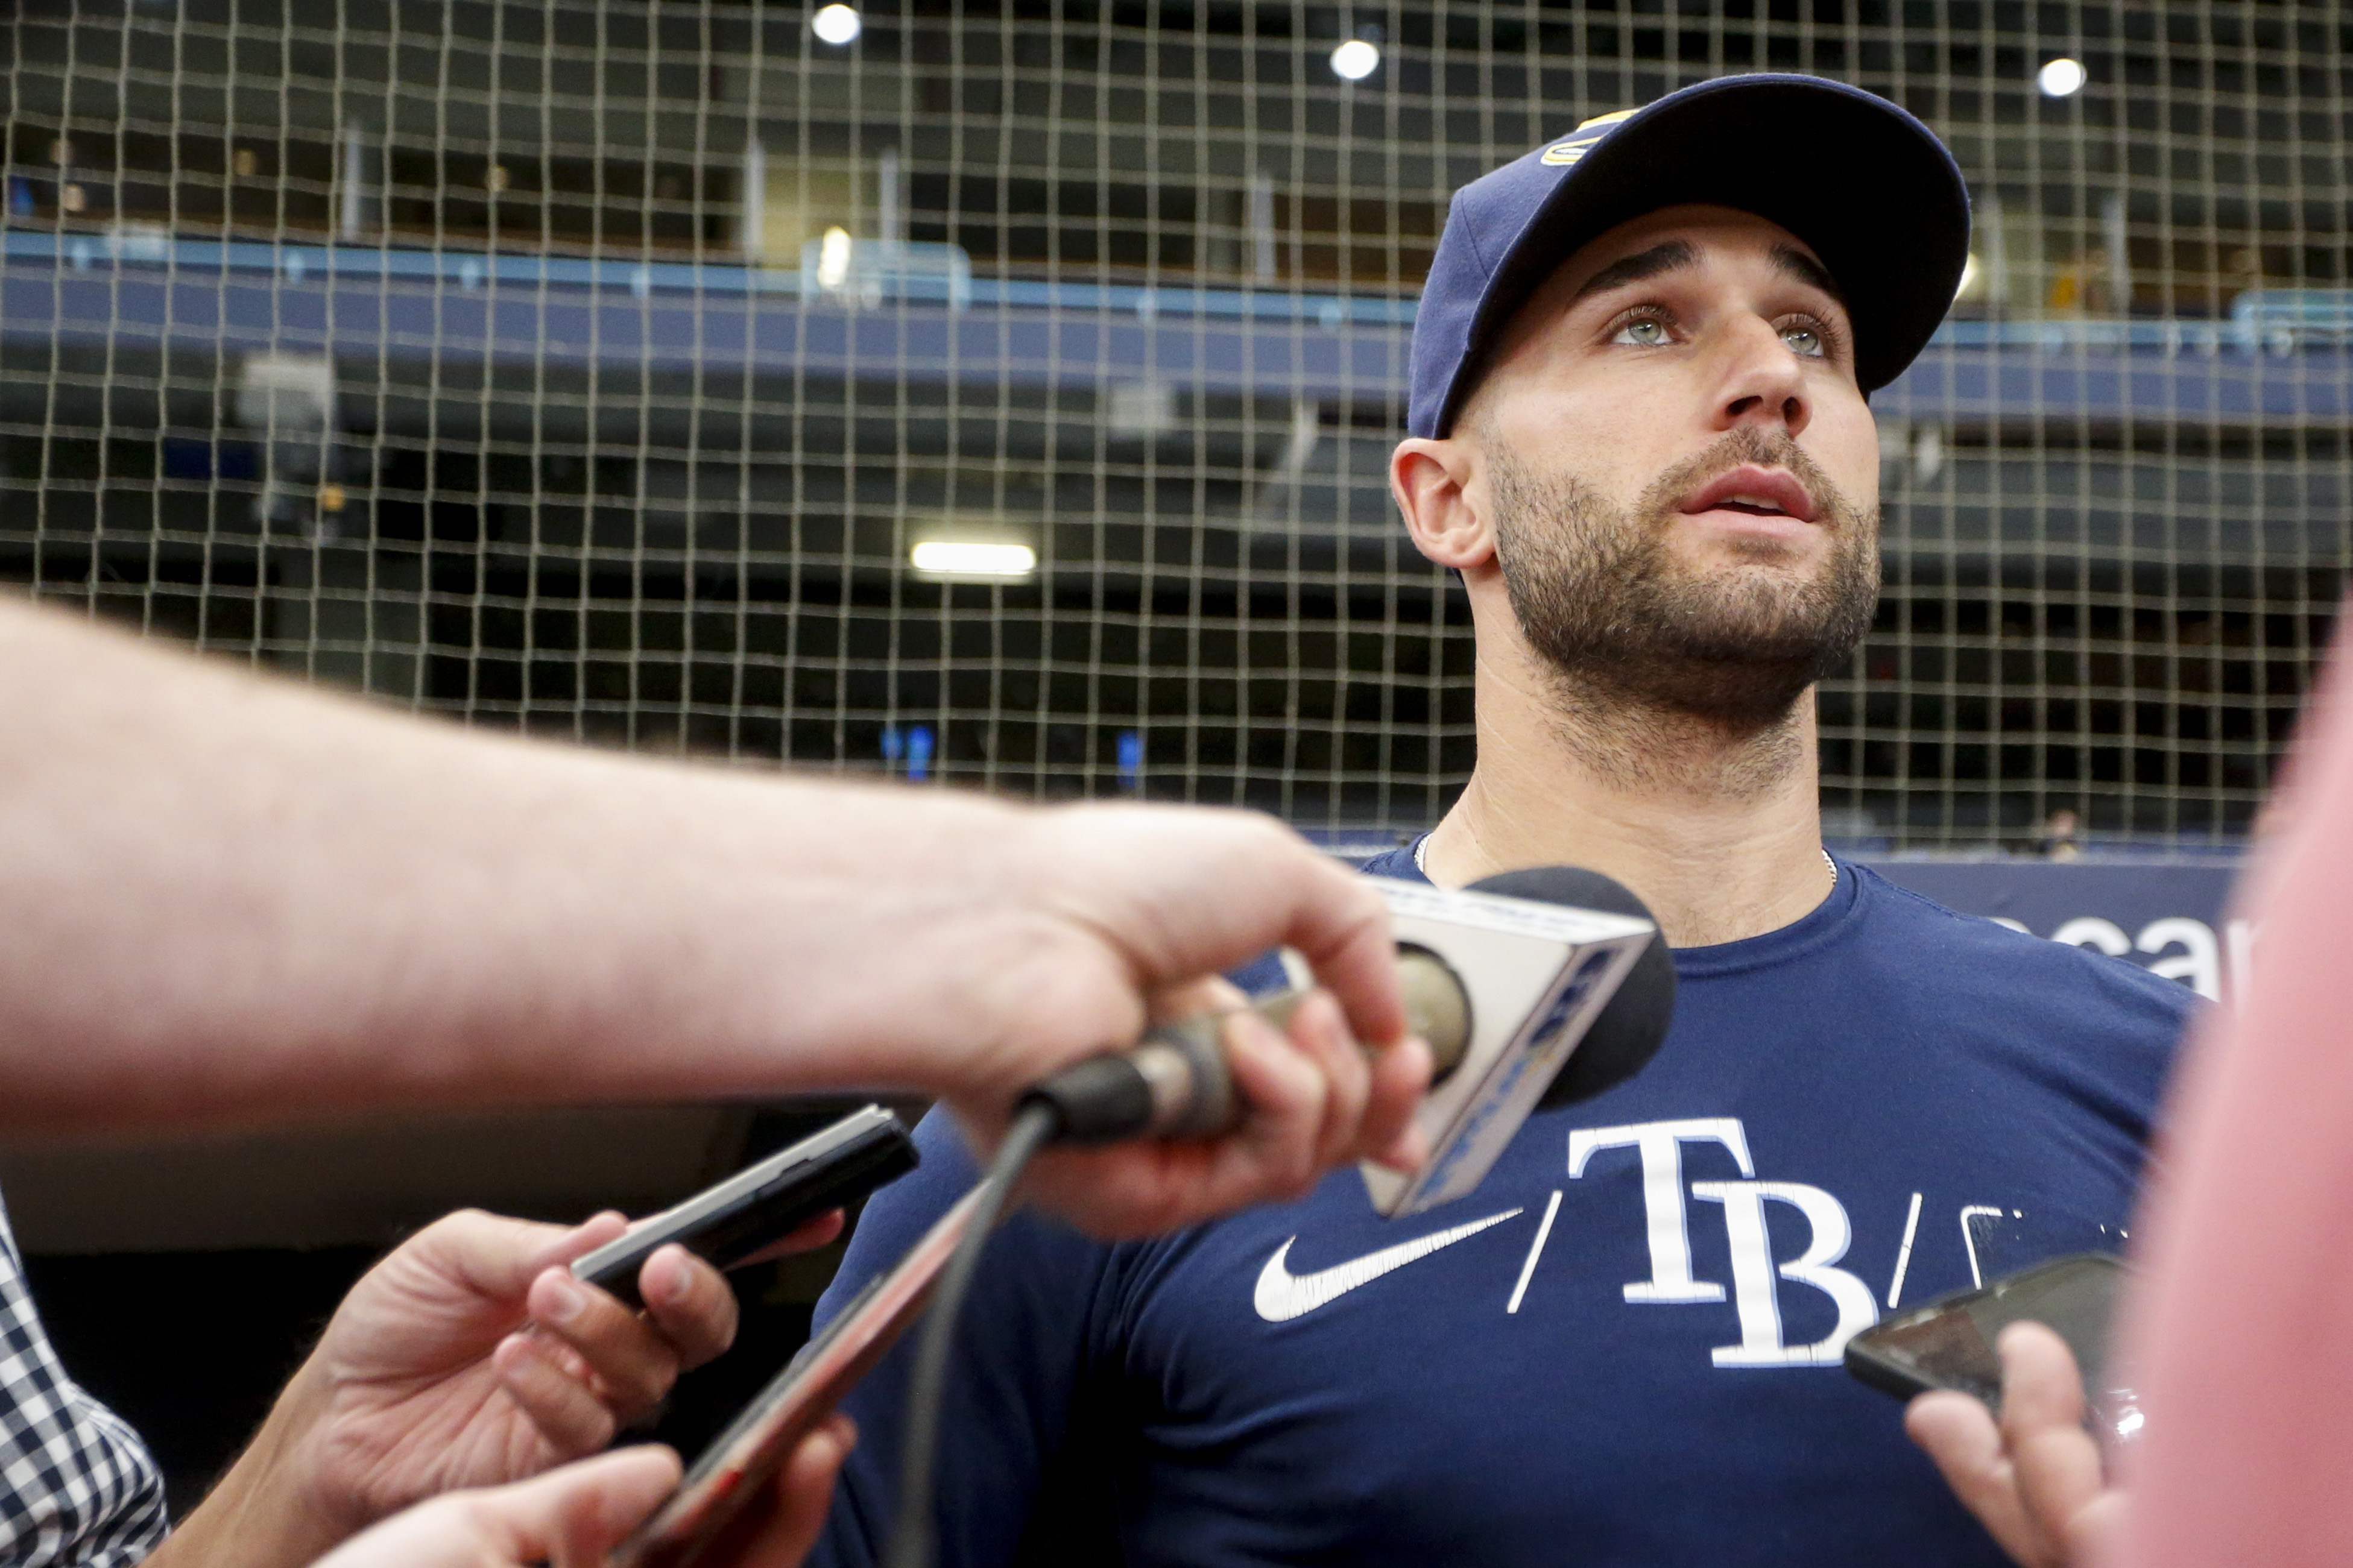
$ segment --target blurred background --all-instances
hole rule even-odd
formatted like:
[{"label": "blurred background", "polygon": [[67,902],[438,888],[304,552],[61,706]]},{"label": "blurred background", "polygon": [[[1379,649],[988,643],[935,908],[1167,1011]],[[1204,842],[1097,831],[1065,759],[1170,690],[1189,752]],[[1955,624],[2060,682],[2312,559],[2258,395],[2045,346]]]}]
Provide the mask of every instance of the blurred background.
[{"label": "blurred background", "polygon": [[[1407,544],[1386,495],[1416,293],[1453,188],[1586,120],[1727,71],[1792,69],[1853,81],[1920,114],[1956,151],[1977,204],[1972,262],[1948,322],[1909,374],[1880,395],[1886,591],[1873,635],[1820,697],[1831,842],[1902,863],[1938,897],[2137,959],[2215,995],[2243,949],[2221,914],[2221,879],[2262,806],[2333,623],[2349,550],[2353,19],[2327,3],[2084,4],[2012,0],[1617,0],[1335,5],[1229,0],[886,0],[817,6],[701,0],[6,0],[0,4],[0,574],[49,601],[452,721],[664,753],[986,787],[1039,798],[1124,795],[1261,806],[1342,848],[1380,847],[1436,820],[1471,766],[1470,624],[1458,592]],[[144,1154],[15,1152],[0,1163],[68,1359],[168,1444],[209,1418],[218,1434],[166,1455],[185,1492],[236,1435],[312,1314],[383,1237],[454,1201],[559,1214],[677,1195],[817,1114],[735,1109],[508,1122]],[[169,1251],[216,1336],[237,1389],[152,1412],[156,1369],[127,1371],[119,1302]],[[2084,858],[2059,894],[1936,879],[1936,857]],[[765,1287],[786,1340],[820,1269]],[[1761,125],[1726,157],[1814,159]],[[2206,879],[2150,883],[2151,861]]]},{"label": "blurred background", "polygon": [[[1469,630],[1459,597],[1407,544],[1384,492],[1416,291],[1453,187],[1586,119],[1728,70],[1801,70],[1858,82],[1917,111],[1955,148],[1978,211],[1974,266],[1937,344],[1882,396],[1888,595],[1871,643],[1824,692],[1825,795],[1838,837],[1861,848],[1964,847],[2033,839],[2064,808],[2087,843],[2212,844],[2242,836],[2261,801],[2335,606],[2347,549],[2348,18],[2327,4],[2091,5],[1930,0],[1322,5],[1165,0],[941,0],[827,7],[650,0],[14,0],[0,36],[6,137],[0,572],[154,631],[467,721],[646,749],[955,781],[1041,796],[1117,794],[1256,805],[1309,828],[1388,835],[1430,823],[1470,766]],[[1799,156],[1764,127],[1726,157]]]}]

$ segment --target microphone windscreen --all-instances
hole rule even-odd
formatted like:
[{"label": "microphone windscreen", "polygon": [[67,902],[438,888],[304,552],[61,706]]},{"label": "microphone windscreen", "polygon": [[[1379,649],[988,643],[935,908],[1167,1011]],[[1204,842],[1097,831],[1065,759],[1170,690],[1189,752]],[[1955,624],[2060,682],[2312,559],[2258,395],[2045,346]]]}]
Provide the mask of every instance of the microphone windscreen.
[{"label": "microphone windscreen", "polygon": [[[1632,1078],[1655,1056],[1672,1021],[1676,980],[1672,956],[1662,936],[1654,936],[1538,1102],[1538,1110],[1550,1110],[1588,1100]],[[1657,923],[1645,904],[1630,889],[1606,875],[1581,868],[1548,867],[1504,872],[1471,884],[1471,890],[1634,917]]]}]

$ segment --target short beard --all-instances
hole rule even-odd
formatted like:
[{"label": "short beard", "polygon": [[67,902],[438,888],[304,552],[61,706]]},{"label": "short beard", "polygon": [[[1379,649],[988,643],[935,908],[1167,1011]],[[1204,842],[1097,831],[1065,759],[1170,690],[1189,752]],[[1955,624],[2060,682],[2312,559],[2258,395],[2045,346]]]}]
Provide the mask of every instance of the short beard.
[{"label": "short beard", "polygon": [[[1873,623],[1879,584],[1876,515],[1856,509],[1792,439],[1743,427],[1661,475],[1629,510],[1617,510],[1580,479],[1535,474],[1493,441],[1486,441],[1498,562],[1522,633],[1578,708],[1647,708],[1653,719],[1694,719],[1737,739],[1782,726],[1808,688],[1847,663]],[[1784,467],[1806,486],[1831,536],[1831,550],[1818,574],[1800,579],[1777,564],[1778,548],[1762,541],[1748,549],[1750,562],[1708,576],[1693,572],[1676,559],[1670,540],[1681,500],[1706,480],[1746,461]]]}]

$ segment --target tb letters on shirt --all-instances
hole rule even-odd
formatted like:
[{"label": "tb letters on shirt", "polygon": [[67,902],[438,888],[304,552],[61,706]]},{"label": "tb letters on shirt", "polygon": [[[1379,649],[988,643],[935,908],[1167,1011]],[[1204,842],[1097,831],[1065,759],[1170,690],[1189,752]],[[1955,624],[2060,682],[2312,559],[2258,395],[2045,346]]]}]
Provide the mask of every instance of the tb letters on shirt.
[{"label": "tb letters on shirt", "polygon": [[[1695,1118],[1574,1131],[1568,1142],[1567,1175],[1575,1181],[1621,1151],[1639,1160],[1651,1270],[1649,1278],[1627,1282],[1622,1292],[1628,1303],[1712,1303],[1725,1300],[1726,1284],[1694,1277],[1691,1237],[1695,1205],[1714,1205],[1725,1226],[1740,1340],[1712,1350],[1714,1365],[1730,1367],[1837,1365],[1848,1339],[1875,1321],[1879,1310],[1872,1290],[1857,1275],[1837,1266],[1850,1247],[1852,1230],[1846,1211],[1835,1196],[1819,1186],[1758,1178],[1741,1121],[1731,1118]],[[1836,1307],[1836,1324],[1827,1337],[1792,1345],[1785,1341],[1779,1294],[1783,1279],[1820,1291]],[[1715,1143],[1731,1155],[1743,1179],[1684,1182],[1683,1146],[1696,1142]],[[1802,1247],[1792,1258],[1776,1263],[1775,1230],[1790,1225],[1806,1226]]]}]

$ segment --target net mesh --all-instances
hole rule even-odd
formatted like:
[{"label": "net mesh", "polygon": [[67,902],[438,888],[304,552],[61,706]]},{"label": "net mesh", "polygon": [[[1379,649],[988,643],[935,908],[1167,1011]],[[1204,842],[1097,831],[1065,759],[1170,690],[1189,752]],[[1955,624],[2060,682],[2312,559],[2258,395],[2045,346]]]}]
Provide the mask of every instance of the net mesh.
[{"label": "net mesh", "polygon": [[1452,188],[1582,120],[1728,70],[1797,69],[1851,80],[1908,106],[1948,139],[1971,182],[1979,222],[1963,298],[1919,369],[1880,396],[1887,593],[1868,646],[1821,693],[1825,801],[1834,838],[1892,847],[1971,846],[2063,835],[2178,844],[2241,835],[2260,805],[2333,617],[2348,550],[2348,21],[2333,5],[2022,5],[1948,0],[1337,6],[1208,0],[876,0],[857,9],[638,0],[18,0],[0,22],[7,179],[0,294],[0,569],[47,598],[465,721],[640,748],[954,781],[1045,797],[1117,793],[1262,806],[1307,827],[1394,832],[1433,821],[1471,766],[1470,625],[1458,589],[1408,546],[1385,495],[1412,300]]}]

